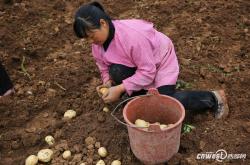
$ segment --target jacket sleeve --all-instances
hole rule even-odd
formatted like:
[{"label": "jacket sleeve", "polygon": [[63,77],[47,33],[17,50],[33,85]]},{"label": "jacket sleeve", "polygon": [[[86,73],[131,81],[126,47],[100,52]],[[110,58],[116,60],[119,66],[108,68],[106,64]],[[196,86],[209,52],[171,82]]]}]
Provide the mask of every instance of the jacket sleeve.
[{"label": "jacket sleeve", "polygon": [[98,67],[100,71],[101,75],[101,76],[103,83],[108,82],[106,81],[110,80],[109,74],[108,71],[108,66],[102,61],[98,59],[96,59],[96,64]]},{"label": "jacket sleeve", "polygon": [[92,44],[92,53],[94,58],[96,62],[96,66],[97,65],[99,70],[101,74],[101,76],[103,83],[107,82],[110,78],[109,74],[108,67],[98,55],[99,55],[97,50]]},{"label": "jacket sleeve", "polygon": [[149,85],[153,82],[156,75],[156,67],[154,61],[153,47],[150,43],[144,36],[140,36],[140,38],[137,38],[135,42],[134,41],[132,45],[127,48],[131,57],[130,57],[133,62],[136,66],[137,68],[136,73],[132,76],[124,80],[123,81],[124,86],[128,94],[131,95],[133,91],[138,91]]}]

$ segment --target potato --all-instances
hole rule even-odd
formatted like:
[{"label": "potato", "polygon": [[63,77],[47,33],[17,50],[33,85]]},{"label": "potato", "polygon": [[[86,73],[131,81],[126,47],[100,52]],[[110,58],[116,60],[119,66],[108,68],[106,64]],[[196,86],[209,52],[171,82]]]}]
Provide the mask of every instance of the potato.
[{"label": "potato", "polygon": [[101,146],[98,150],[98,154],[102,157],[106,157],[108,153],[107,152],[106,148],[102,147]]},{"label": "potato", "polygon": [[105,87],[104,87],[100,89],[100,93],[103,95],[107,94],[109,91],[109,89]]},{"label": "potato", "polygon": [[67,110],[64,114],[64,118],[68,118],[71,119],[75,117],[76,116],[76,112],[73,110]]},{"label": "potato", "polygon": [[121,162],[119,160],[115,160],[110,164],[113,165],[121,165]]},{"label": "potato", "polygon": [[67,150],[65,152],[64,150],[62,157],[64,158],[62,159],[66,159],[64,160],[70,159],[71,155],[71,151]]},{"label": "potato", "polygon": [[168,127],[170,127],[174,125],[175,124],[168,124]]},{"label": "potato", "polygon": [[54,138],[50,135],[49,135],[45,137],[45,141],[47,142],[49,146],[52,146],[55,142]]},{"label": "potato", "polygon": [[37,157],[38,155],[38,160],[42,162],[46,162],[45,163],[50,161],[51,160],[53,155],[53,151],[50,149],[43,149],[39,151]]},{"label": "potato", "polygon": [[139,119],[138,118],[135,122],[135,125],[138,127],[149,127],[149,123],[143,120]]},{"label": "potato", "polygon": [[103,160],[99,160],[96,164],[97,165],[105,165],[105,162]]},{"label": "potato", "polygon": [[109,112],[109,109],[106,107],[104,107],[103,110],[105,112]]},{"label": "potato", "polygon": [[25,161],[25,165],[36,165],[38,162],[38,157],[34,155],[31,155],[27,157]]},{"label": "potato", "polygon": [[161,124],[160,127],[162,129],[167,128],[169,126],[165,124]]}]

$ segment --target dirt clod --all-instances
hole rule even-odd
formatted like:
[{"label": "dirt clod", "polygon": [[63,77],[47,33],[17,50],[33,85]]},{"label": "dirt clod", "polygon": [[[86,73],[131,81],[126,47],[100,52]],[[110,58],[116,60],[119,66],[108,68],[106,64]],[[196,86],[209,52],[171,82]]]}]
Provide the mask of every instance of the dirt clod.
[{"label": "dirt clod", "polygon": [[88,147],[90,145],[94,145],[96,141],[95,138],[91,137],[88,137],[85,139],[85,143]]},{"label": "dirt clod", "polygon": [[103,122],[107,119],[106,118],[104,114],[102,113],[98,113],[97,116],[97,120],[102,123]]}]

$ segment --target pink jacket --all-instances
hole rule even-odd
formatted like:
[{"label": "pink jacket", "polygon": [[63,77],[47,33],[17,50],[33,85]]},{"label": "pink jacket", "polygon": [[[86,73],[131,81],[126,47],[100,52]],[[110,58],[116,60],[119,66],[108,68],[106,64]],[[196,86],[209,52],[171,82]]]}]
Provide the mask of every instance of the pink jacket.
[{"label": "pink jacket", "polygon": [[100,71],[103,82],[105,82],[110,79],[108,71],[108,66],[112,64],[112,63],[125,65],[129,67],[137,67],[136,73],[132,76],[122,81],[129,96],[134,91],[138,91],[142,89],[156,88],[165,85],[172,85],[176,84],[179,72],[179,68],[177,58],[175,52],[174,47],[170,39],[162,33],[157,31],[153,28],[153,24],[142,20],[131,19],[133,20],[118,20],[112,21],[114,25],[115,29],[114,37],[105,53],[103,46],[101,45],[92,44],[92,52],[95,59],[98,67]]}]

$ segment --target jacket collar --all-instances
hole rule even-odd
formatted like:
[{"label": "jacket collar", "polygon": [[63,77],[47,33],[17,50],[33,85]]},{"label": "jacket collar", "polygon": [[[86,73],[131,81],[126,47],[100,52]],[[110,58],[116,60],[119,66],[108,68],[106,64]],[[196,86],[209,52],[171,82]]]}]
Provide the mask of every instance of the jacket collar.
[{"label": "jacket collar", "polygon": [[105,51],[107,50],[111,42],[114,37],[115,32],[115,28],[112,22],[110,20],[109,25],[109,34],[107,40],[104,42],[103,47]]}]

